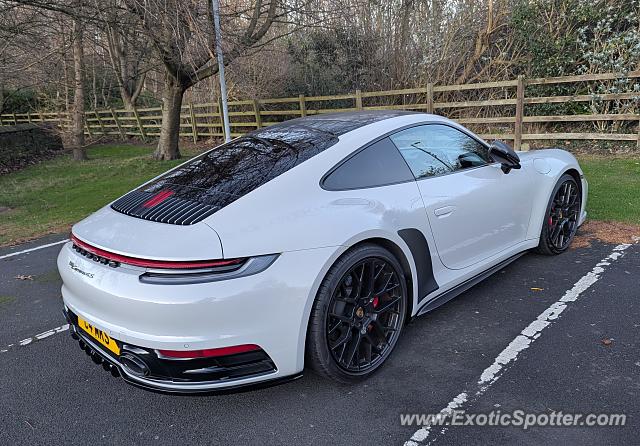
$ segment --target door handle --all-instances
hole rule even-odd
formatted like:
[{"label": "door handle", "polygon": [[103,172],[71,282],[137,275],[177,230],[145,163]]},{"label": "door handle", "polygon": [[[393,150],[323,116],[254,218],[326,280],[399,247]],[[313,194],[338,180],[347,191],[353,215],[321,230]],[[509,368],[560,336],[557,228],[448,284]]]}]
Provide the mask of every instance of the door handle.
[{"label": "door handle", "polygon": [[445,207],[438,208],[434,210],[434,214],[438,217],[442,218],[448,216],[454,212],[456,208],[454,207],[456,206],[443,206]]}]

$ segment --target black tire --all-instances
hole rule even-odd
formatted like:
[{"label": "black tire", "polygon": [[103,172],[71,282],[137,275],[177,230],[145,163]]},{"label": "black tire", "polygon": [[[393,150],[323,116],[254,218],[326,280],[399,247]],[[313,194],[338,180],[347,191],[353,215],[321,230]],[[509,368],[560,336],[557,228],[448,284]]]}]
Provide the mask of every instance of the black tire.
[{"label": "black tire", "polygon": [[[307,333],[306,352],[306,363],[319,375],[346,384],[362,381],[379,369],[394,349],[405,321],[408,300],[406,283],[401,265],[391,252],[377,245],[365,244],[348,251],[330,268],[319,289],[312,309]],[[373,286],[368,285],[373,276]]]},{"label": "black tire", "polygon": [[573,176],[565,173],[558,181],[554,188],[548,203],[542,227],[539,244],[536,250],[538,253],[546,255],[556,255],[560,254],[568,249],[576,233],[581,212],[582,202],[581,189]]}]

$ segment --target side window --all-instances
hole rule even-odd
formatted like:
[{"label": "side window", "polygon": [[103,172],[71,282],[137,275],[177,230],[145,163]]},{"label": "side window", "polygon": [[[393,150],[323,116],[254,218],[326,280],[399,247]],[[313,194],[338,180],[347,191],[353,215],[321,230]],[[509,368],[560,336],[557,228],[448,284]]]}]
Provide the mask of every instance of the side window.
[{"label": "side window", "polygon": [[339,190],[365,188],[391,184],[414,180],[412,173],[395,146],[389,139],[385,138],[367,147],[345,161],[325,178],[323,182],[323,188],[330,190]]},{"label": "side window", "polygon": [[440,175],[467,168],[485,165],[490,161],[487,148],[475,139],[456,129],[445,125],[432,124],[419,126],[407,129],[394,134],[390,138],[397,147],[411,169],[416,179],[421,178]]}]

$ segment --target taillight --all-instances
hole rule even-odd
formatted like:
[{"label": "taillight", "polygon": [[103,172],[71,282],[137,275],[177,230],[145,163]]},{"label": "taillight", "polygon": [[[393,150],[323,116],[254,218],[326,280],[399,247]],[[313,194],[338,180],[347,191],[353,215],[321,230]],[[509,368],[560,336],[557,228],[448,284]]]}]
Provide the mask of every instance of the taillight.
[{"label": "taillight", "polygon": [[158,350],[158,352],[162,357],[172,359],[190,359],[203,358],[227,356],[242,353],[261,350],[260,346],[253,344],[245,344],[227,347],[197,350],[189,350],[191,351],[183,350],[178,351],[172,350]]},{"label": "taillight", "polygon": [[209,268],[225,266],[238,265],[245,261],[245,259],[211,260],[185,261],[168,261],[143,259],[126,256],[106,251],[88,244],[80,240],[72,233],[71,238],[74,245],[89,253],[96,261],[107,264],[113,262],[148,268],[167,269],[194,269]]}]

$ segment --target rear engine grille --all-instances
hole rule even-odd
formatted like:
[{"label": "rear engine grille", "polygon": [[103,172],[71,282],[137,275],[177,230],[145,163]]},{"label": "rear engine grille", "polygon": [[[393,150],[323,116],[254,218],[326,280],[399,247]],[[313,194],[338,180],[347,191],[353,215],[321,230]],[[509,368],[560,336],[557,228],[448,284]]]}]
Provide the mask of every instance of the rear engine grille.
[{"label": "rear engine grille", "polygon": [[[212,214],[218,209],[218,207],[181,198],[173,197],[165,192],[153,193],[135,190],[129,193],[117,200],[111,205],[112,209],[127,215],[151,221],[177,225],[190,225],[200,221]],[[165,193],[161,200],[154,201],[158,195]]]}]

